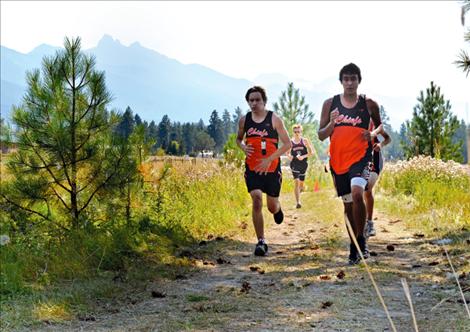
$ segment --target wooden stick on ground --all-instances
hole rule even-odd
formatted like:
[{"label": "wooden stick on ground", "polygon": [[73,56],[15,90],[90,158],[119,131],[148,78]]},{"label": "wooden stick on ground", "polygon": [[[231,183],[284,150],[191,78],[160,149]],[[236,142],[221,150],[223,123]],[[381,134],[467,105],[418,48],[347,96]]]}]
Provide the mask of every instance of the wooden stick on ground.
[{"label": "wooden stick on ground", "polygon": [[407,282],[405,278],[402,278],[401,281],[402,284],[404,289],[405,295],[409,303],[412,316],[413,320],[414,327],[416,332],[419,332],[416,317],[414,311],[411,295]]},{"label": "wooden stick on ground", "polygon": [[470,320],[470,311],[468,305],[466,301],[465,296],[462,289],[457,275],[455,271],[452,263],[446,248],[443,244],[443,248],[445,252],[445,253],[450,265],[454,276],[458,286],[460,292],[463,300],[464,305],[466,309],[468,315]]}]

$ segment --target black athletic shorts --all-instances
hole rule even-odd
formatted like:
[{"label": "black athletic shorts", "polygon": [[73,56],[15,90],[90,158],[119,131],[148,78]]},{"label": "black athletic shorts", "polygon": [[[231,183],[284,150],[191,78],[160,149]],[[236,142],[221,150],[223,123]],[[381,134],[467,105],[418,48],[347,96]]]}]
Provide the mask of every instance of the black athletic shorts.
[{"label": "black athletic shorts", "polygon": [[282,181],[282,174],[280,166],[275,170],[277,171],[271,173],[263,174],[262,175],[250,170],[246,166],[245,175],[245,180],[248,192],[258,189],[272,197],[279,197]]},{"label": "black athletic shorts", "polygon": [[[370,150],[368,150],[365,156],[360,160],[354,164],[350,167],[349,171],[343,174],[336,174],[330,164],[330,168],[336,190],[338,196],[343,196],[351,193],[351,179],[357,177],[363,178],[368,181],[370,169],[370,165],[372,157]],[[367,184],[365,189],[367,191]]]},{"label": "black athletic shorts", "polygon": [[290,166],[292,173],[294,179],[299,179],[300,181],[304,181],[308,166],[308,163],[298,163],[292,162],[291,161]]},{"label": "black athletic shorts", "polygon": [[382,154],[383,153],[374,151],[372,154],[372,161],[370,164],[370,172],[374,172],[378,174],[379,175],[383,167],[383,159]]}]

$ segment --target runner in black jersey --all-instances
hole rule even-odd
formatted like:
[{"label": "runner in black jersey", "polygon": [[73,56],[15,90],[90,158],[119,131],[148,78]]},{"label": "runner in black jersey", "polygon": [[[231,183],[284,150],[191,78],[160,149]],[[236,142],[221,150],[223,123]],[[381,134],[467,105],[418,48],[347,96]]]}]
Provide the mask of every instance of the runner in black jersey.
[{"label": "runner in black jersey", "polygon": [[339,75],[339,79],[343,87],[343,93],[326,100],[323,105],[320,121],[320,127],[318,134],[320,141],[330,137],[330,168],[338,195],[342,197],[343,201],[345,214],[351,225],[354,234],[349,234],[351,238],[349,264],[357,264],[360,260],[359,254],[351,237],[355,237],[364,256],[367,257],[367,251],[366,240],[364,236],[364,229],[366,218],[366,212],[363,194],[368,182],[369,172],[369,163],[372,157],[372,148],[369,124],[372,120],[376,127],[380,127],[381,123],[378,103],[357,93],[358,87],[361,81],[361,73],[359,67],[351,63],[342,68]]},{"label": "runner in black jersey", "polygon": [[305,176],[307,171],[308,165],[308,157],[313,156],[315,151],[312,147],[310,141],[306,138],[302,136],[302,126],[299,124],[295,124],[292,129],[293,129],[294,136],[291,141],[293,147],[286,153],[290,161],[290,166],[293,176],[295,183],[294,192],[296,200],[296,208],[301,208],[300,193],[304,191],[304,186]]},{"label": "runner in black jersey", "polygon": [[373,189],[383,168],[383,158],[381,150],[383,147],[391,142],[391,138],[383,128],[383,124],[374,129],[372,122],[371,124],[371,134],[373,145],[372,160],[370,164],[370,172],[367,189],[364,192],[364,197],[366,208],[366,214],[367,214],[364,234],[366,238],[376,235],[373,219],[373,209],[375,200],[373,194]]},{"label": "runner in black jersey", "polygon": [[[252,199],[252,215],[254,226],[258,240],[254,254],[258,256],[264,256],[269,250],[264,238],[264,223],[262,211],[262,192],[266,193],[268,210],[274,215],[274,219],[277,224],[282,223],[284,217],[278,197],[280,192],[282,177],[280,161],[280,156],[286,152],[292,145],[282,120],[274,113],[265,109],[267,98],[265,90],[261,87],[255,86],[247,91],[245,98],[252,110],[240,119],[237,140],[237,145],[246,153],[245,168],[245,179],[248,191]],[[279,138],[282,143],[282,147],[278,148]]]}]

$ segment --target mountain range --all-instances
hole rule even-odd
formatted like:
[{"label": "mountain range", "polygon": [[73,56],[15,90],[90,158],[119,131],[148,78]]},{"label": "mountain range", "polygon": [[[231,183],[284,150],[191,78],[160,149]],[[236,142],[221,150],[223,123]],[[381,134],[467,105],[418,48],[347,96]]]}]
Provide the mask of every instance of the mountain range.
[{"label": "mountain range", "polygon": [[[164,114],[168,114],[172,121],[195,122],[202,118],[206,122],[214,108],[221,113],[225,108],[231,112],[237,107],[247,109],[244,95],[247,89],[254,84],[248,80],[233,78],[198,64],[185,64],[142,46],[138,42],[125,46],[108,35],[104,35],[96,47],[83,51],[96,56],[96,69],[105,71],[106,84],[113,97],[110,107],[123,111],[128,105],[144,119],[159,121]],[[54,55],[59,48],[43,44],[26,54],[1,46],[1,107],[2,117],[9,119],[12,105],[19,105],[26,90],[26,72],[41,67],[42,57]],[[280,84],[284,77],[276,74],[275,81],[271,80],[266,88],[273,102],[287,85],[287,77],[284,84]],[[270,75],[259,76],[259,81],[269,81]],[[310,93],[310,97],[320,100],[320,96]]]},{"label": "mountain range", "polygon": [[[232,113],[237,106],[244,110],[248,109],[244,96],[247,89],[255,83],[264,86],[268,93],[268,109],[278,99],[282,91],[286,89],[287,83],[293,80],[281,74],[274,73],[260,75],[254,81],[230,77],[200,64],[183,64],[156,51],[145,47],[136,42],[128,46],[122,45],[117,39],[105,34],[95,47],[82,51],[92,54],[96,57],[96,68],[105,72],[107,87],[113,97],[110,108],[124,111],[128,106],[145,120],[159,122],[166,113],[172,121],[196,122],[202,119],[207,123],[211,113],[215,108],[220,114],[226,109]],[[42,44],[26,54],[1,46],[1,116],[6,119],[10,119],[12,105],[19,105],[26,90],[26,72],[36,68],[40,68],[43,57],[54,55],[58,47]],[[341,87],[335,75],[317,84],[295,81],[295,86],[299,88],[318,120],[323,101],[334,93],[338,93]],[[416,97],[374,96],[383,104],[395,129],[406,119],[411,117],[412,108],[416,103]]]}]

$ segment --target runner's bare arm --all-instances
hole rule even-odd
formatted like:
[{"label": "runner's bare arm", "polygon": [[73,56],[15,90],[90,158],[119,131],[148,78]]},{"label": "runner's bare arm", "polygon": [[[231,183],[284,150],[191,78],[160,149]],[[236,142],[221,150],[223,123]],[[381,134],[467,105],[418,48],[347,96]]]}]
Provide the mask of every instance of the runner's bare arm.
[{"label": "runner's bare arm", "polygon": [[[374,124],[374,128],[379,128],[382,124],[380,116],[379,106],[378,103],[373,100],[367,97],[366,101],[368,110],[371,118]],[[370,131],[366,130],[365,132],[364,130],[364,138],[369,141],[372,139]]]},{"label": "runner's bare arm", "polygon": [[372,132],[371,135],[376,136],[381,135],[382,139],[379,138],[379,143],[375,143],[373,146],[374,150],[378,152],[385,146],[391,142],[391,138],[389,134],[383,129],[383,124],[382,124]]},{"label": "runner's bare arm", "polygon": [[376,128],[371,132],[371,136],[373,137],[377,137],[379,134],[383,136],[383,138],[382,142],[380,142],[382,147],[390,143],[391,142],[391,138],[389,134],[384,130],[383,123],[378,127]]},{"label": "runner's bare arm", "polygon": [[291,154],[291,148],[288,149],[290,150],[287,150],[285,154],[289,160],[293,160],[293,158]]},{"label": "runner's bare arm", "polygon": [[243,141],[245,133],[244,132],[244,128],[246,116],[242,116],[239,121],[238,128],[238,132],[236,142],[239,147],[244,151],[245,155],[248,156],[253,152],[253,147],[250,145],[246,145]]},{"label": "runner's bare arm", "polygon": [[384,130],[383,129],[381,133],[382,135],[385,139],[381,144],[382,147],[389,144],[390,142],[391,144],[391,138],[389,134]]},{"label": "runner's bare arm", "polygon": [[380,125],[380,126],[376,128],[372,131],[371,132],[371,136],[374,137],[381,133],[382,133],[383,129],[383,124]]},{"label": "runner's bare arm", "polygon": [[379,107],[378,103],[373,100],[369,98],[368,97],[366,101],[368,109],[375,128],[378,128],[382,123],[380,115]]},{"label": "runner's bare arm", "polygon": [[318,159],[318,156],[314,147],[310,141],[309,139],[305,138],[304,137],[304,141],[306,142],[306,145],[308,153],[306,157],[306,158],[311,156],[315,156],[315,159]]},{"label": "runner's bare arm", "polygon": [[338,115],[338,111],[336,110],[335,110],[330,113],[330,110],[332,102],[332,98],[326,100],[323,105],[322,110],[320,121],[320,124],[318,132],[318,136],[321,141],[322,141],[329,137],[332,133],[334,129],[334,121]]}]

